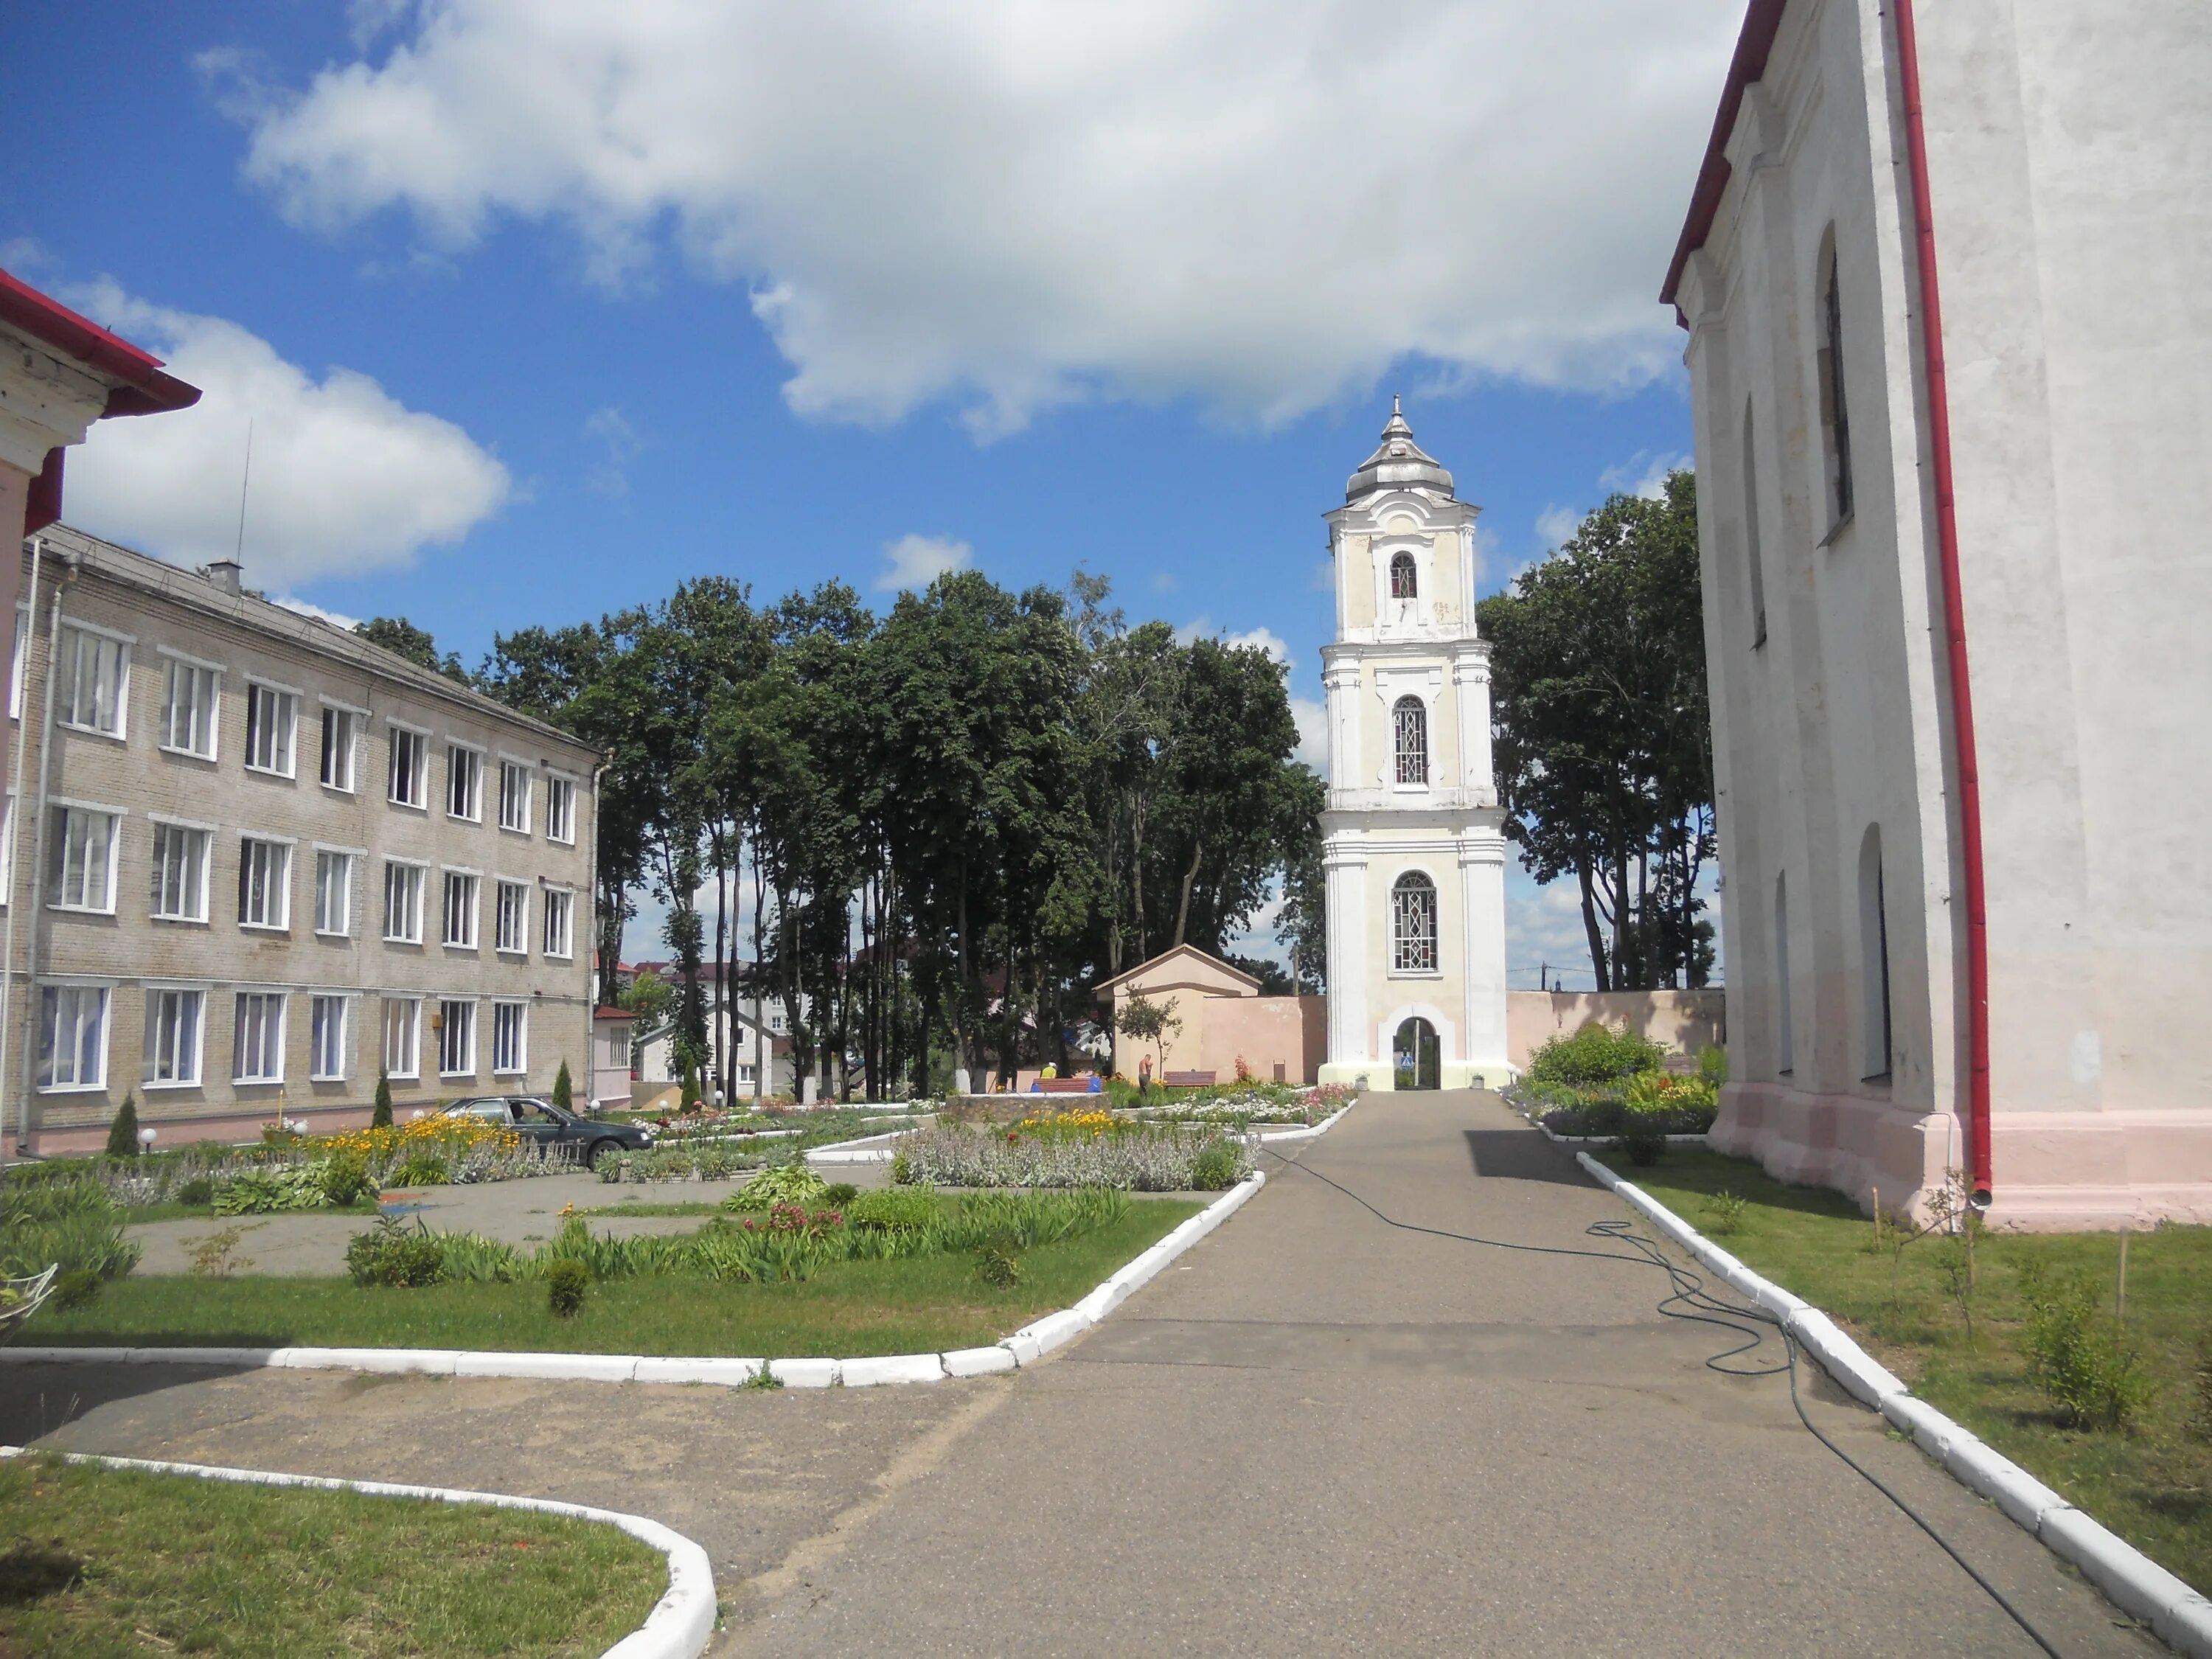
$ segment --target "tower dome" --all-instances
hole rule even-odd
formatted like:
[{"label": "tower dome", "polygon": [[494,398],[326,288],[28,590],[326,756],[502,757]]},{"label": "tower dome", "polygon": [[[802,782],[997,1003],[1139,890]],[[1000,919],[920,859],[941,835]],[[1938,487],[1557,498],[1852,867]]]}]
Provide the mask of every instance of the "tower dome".
[{"label": "tower dome", "polygon": [[1436,491],[1447,499],[1453,497],[1454,483],[1452,474],[1419,447],[1401,409],[1399,398],[1394,396],[1394,411],[1382,434],[1378,447],[1348,480],[1346,499],[1349,502],[1385,488],[1413,488]]}]

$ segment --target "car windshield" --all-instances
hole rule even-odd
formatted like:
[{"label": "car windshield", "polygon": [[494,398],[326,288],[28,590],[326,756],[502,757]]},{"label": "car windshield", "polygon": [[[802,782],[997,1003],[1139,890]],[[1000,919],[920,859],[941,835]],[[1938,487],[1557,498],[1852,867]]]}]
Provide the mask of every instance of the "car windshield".
[{"label": "car windshield", "polygon": [[523,1099],[514,1102],[519,1121],[526,1124],[558,1127],[566,1121],[563,1114],[548,1103],[530,1099]]}]

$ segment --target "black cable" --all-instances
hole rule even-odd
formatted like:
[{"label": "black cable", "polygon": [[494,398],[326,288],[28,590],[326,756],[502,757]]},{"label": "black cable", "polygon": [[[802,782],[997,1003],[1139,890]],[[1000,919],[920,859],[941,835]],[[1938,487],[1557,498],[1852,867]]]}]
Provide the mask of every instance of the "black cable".
[{"label": "black cable", "polygon": [[[1899,1494],[1852,1456],[1814,1423],[1803,1407],[1798,1387],[1798,1344],[1780,1319],[1762,1307],[1741,1308],[1714,1299],[1701,1275],[1668,1259],[1656,1240],[1633,1231],[1634,1222],[1624,1219],[1595,1222],[1585,1234],[1631,1246],[1628,1254],[1490,1238],[1398,1220],[1333,1178],[1262,1144],[1258,1150],[1340,1192],[1391,1228],[1492,1249],[1656,1267],[1667,1273],[1674,1289],[1656,1306],[1662,1316],[1723,1327],[1748,1337],[1748,1341],[1706,1358],[1706,1368],[1730,1376],[1755,1377],[1787,1373],[1792,1406],[1802,1425],[1839,1461],[1869,1483],[1942,1549],[2050,1659],[2063,1659],[2057,1650],[2016,1607]],[[1763,1327],[1771,1327],[1781,1336],[1785,1357],[1783,1364],[1751,1370],[1723,1363],[1764,1345]]]}]

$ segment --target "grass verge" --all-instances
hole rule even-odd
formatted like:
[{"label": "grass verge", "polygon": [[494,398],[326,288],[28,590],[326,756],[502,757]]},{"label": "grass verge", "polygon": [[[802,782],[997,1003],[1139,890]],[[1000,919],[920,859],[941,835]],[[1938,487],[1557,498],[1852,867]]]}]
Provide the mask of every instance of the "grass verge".
[{"label": "grass verge", "polygon": [[0,1553],[0,1651],[49,1656],[106,1656],[161,1651],[258,1656],[597,1655],[641,1623],[667,1584],[664,1558],[613,1527],[568,1517],[348,1493],[258,1487],[32,1457],[0,1463],[0,1505],[14,1541]]},{"label": "grass verge", "polygon": [[[1963,1308],[1949,1290],[1935,1238],[1924,1238],[1896,1253],[1877,1246],[1873,1224],[1840,1193],[1778,1183],[1753,1163],[1709,1152],[1671,1148],[1657,1167],[1636,1169],[1619,1152],[1596,1155],[1755,1269],[1826,1310],[1920,1395],[2199,1590],[2212,1588],[2212,1443],[2191,1434],[2197,1345],[2212,1328],[2212,1228],[2166,1226],[2131,1236],[2129,1247],[2124,1340],[2136,1349],[2156,1390],[2134,1425],[2124,1431],[2069,1431],[2030,1377],[2022,1339],[2019,1272],[2030,1261],[2052,1276],[2088,1276],[2101,1286],[2106,1313],[2115,1310],[2119,1253],[2118,1235],[1984,1233],[1978,1249],[1971,1341]],[[1746,1200],[1737,1231],[1722,1233],[1723,1191]]]},{"label": "grass verge", "polygon": [[224,1279],[131,1277],[109,1284],[89,1306],[40,1315],[21,1340],[64,1345],[349,1346],[712,1356],[833,1357],[929,1352],[990,1344],[1041,1315],[1065,1307],[1203,1206],[1186,1200],[1146,1200],[1118,1224],[1020,1255],[1021,1283],[1000,1287],[985,1282],[970,1255],[827,1264],[805,1283],[740,1284],[679,1276],[617,1279],[592,1285],[581,1312],[569,1319],[552,1316],[543,1283],[459,1283],[409,1289],[361,1289],[347,1279],[239,1276]]},{"label": "grass verge", "polygon": [[211,1204],[196,1205],[171,1202],[124,1207],[119,1213],[126,1226],[173,1220],[216,1220],[247,1223],[268,1219],[276,1214],[374,1218],[379,1212],[378,1200],[370,1197],[343,1206],[324,1206],[310,1210],[219,1217]]}]

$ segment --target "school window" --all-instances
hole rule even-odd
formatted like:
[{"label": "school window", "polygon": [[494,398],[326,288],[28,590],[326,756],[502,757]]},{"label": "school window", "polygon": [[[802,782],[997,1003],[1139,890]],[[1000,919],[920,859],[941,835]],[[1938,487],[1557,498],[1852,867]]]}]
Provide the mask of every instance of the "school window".
[{"label": "school window", "polygon": [[321,848],[317,854],[315,931],[321,934],[343,936],[350,933],[350,889],[354,854]]},{"label": "school window", "polygon": [[202,1040],[205,993],[197,989],[149,989],[143,1079],[147,1086],[185,1086],[201,1082]]},{"label": "school window", "polygon": [[395,726],[392,728],[389,775],[389,799],[392,804],[417,808],[425,806],[427,780],[427,738],[424,734]]},{"label": "school window", "polygon": [[554,776],[548,779],[548,838],[555,842],[573,845],[575,839],[574,817],[575,786],[572,780]]},{"label": "school window", "polygon": [[210,760],[216,757],[220,672],[207,665],[171,659],[166,669],[159,746],[169,751]]},{"label": "school window", "polygon": [[337,995],[317,995],[312,999],[311,1022],[311,1079],[319,1081],[340,1080],[348,1076],[349,1011],[350,999]]},{"label": "school window", "polygon": [[494,1003],[494,1041],[493,1071],[495,1076],[522,1073],[526,1067],[527,1005],[518,1002]]},{"label": "school window", "polygon": [[573,955],[573,893],[564,890],[547,890],[544,896],[543,954],[549,958],[567,959]]},{"label": "school window", "polygon": [[287,998],[281,993],[240,993],[236,997],[233,1080],[242,1083],[270,1083],[282,1081]]},{"label": "school window", "polygon": [[113,873],[119,814],[92,807],[58,806],[53,809],[52,836],[53,850],[50,872],[50,903],[56,908],[112,914],[114,908]]},{"label": "school window", "polygon": [[495,905],[495,950],[509,953],[526,953],[528,888],[525,884],[502,880],[497,883]]},{"label": "school window", "polygon": [[448,744],[448,814],[451,817],[474,823],[481,821],[482,756],[475,750],[456,744]]},{"label": "school window", "polygon": [[247,692],[246,752],[245,763],[247,769],[287,777],[295,775],[295,743],[298,701],[296,694],[259,683],[249,683]]},{"label": "school window", "polygon": [[477,943],[477,923],[478,877],[453,870],[445,872],[442,942],[448,946],[475,949]]},{"label": "school window", "polygon": [[207,921],[207,872],[213,837],[208,830],[159,822],[155,825],[151,888],[151,915],[157,919],[198,922]]},{"label": "school window", "polygon": [[241,927],[283,931],[289,927],[289,892],[291,847],[283,843],[245,836],[240,843],[239,923]]},{"label": "school window", "polygon": [[475,1070],[475,1003],[467,1000],[447,1000],[440,1004],[439,1055],[441,1076],[473,1076]]},{"label": "school window", "polygon": [[384,1004],[385,1014],[383,1068],[388,1078],[413,1080],[420,1076],[420,1029],[422,1006],[420,1000],[387,999]]},{"label": "school window", "polygon": [[118,738],[125,736],[125,714],[130,651],[126,643],[76,626],[64,625],[58,640],[55,681],[57,723],[77,729]]},{"label": "school window", "polygon": [[387,941],[412,944],[420,944],[422,937],[423,899],[427,871],[421,866],[388,860],[386,869],[384,937]]},{"label": "school window", "polygon": [[65,986],[45,988],[41,994],[41,1016],[37,1081],[41,1090],[103,1090],[106,1085],[106,1026],[111,993],[106,987]]},{"label": "school window", "polygon": [[514,763],[501,762],[500,767],[500,826],[504,830],[527,833],[530,828],[531,809],[531,778],[527,767]]},{"label": "school window", "polygon": [[362,717],[352,710],[325,706],[323,714],[319,780],[324,787],[349,794],[356,790],[356,757]]}]

